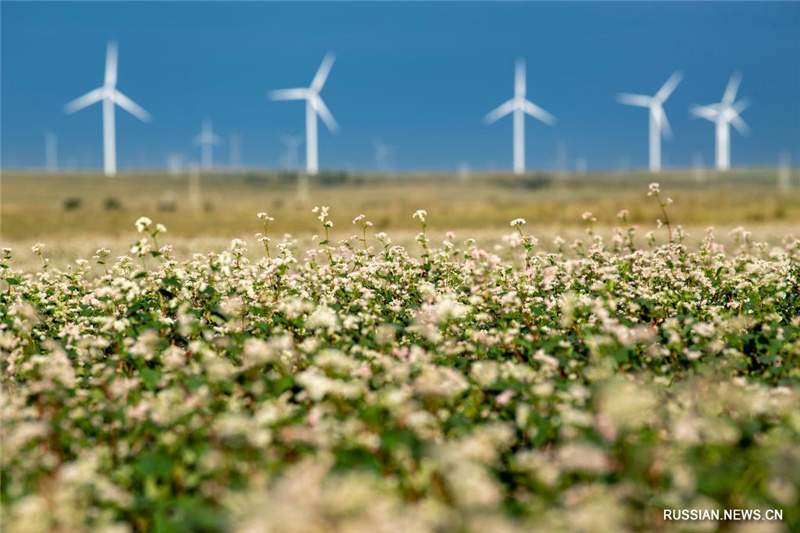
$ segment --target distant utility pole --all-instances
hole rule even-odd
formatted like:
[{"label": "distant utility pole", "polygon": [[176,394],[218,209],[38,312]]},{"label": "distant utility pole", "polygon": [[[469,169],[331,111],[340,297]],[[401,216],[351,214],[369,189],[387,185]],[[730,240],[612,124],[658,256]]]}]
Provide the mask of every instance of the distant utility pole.
[{"label": "distant utility pole", "polygon": [[45,136],[46,169],[47,169],[48,173],[54,173],[58,170],[57,155],[57,139],[55,134],[49,131]]},{"label": "distant utility pole", "polygon": [[565,141],[561,140],[562,141],[558,141],[556,149],[556,169],[558,173],[562,174],[566,173],[568,164],[567,153],[567,146]]},{"label": "distant utility pole", "polygon": [[695,152],[693,155],[693,175],[696,182],[701,183],[705,183],[705,171],[704,166],[703,157],[701,152]]},{"label": "distant utility pole", "polygon": [[230,162],[232,169],[236,170],[240,169],[241,165],[241,150],[240,137],[238,133],[233,133],[230,137]]},{"label": "distant utility pole", "polygon": [[778,188],[783,192],[787,192],[791,187],[790,152],[784,151],[779,155],[778,180]]}]

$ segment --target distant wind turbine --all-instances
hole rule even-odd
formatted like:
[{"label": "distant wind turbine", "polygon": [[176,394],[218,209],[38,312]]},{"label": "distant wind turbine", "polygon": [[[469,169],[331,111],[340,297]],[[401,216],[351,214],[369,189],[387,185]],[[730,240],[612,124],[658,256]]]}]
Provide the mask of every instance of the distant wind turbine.
[{"label": "distant wind turbine", "polygon": [[117,46],[116,42],[110,42],[107,47],[105,77],[103,86],[93,90],[65,105],[65,113],[70,114],[100,101],[103,101],[103,148],[104,172],[106,176],[113,177],[116,173],[115,119],[115,104],[124,109],[144,122],[148,122],[152,119],[150,114],[122,93],[116,88],[117,80]]},{"label": "distant wind turbine", "polygon": [[176,153],[170,153],[167,157],[167,166],[168,172],[172,175],[177,175],[182,172],[183,164],[183,155]]},{"label": "distant wind turbine", "polygon": [[730,127],[731,123],[742,135],[748,134],[750,130],[746,123],[741,119],[740,115],[750,104],[749,100],[745,98],[736,103],[735,101],[741,79],[739,73],[734,73],[729,80],[721,102],[714,104],[702,106],[694,105],[691,110],[692,114],[716,123],[716,169],[724,171],[730,169]]},{"label": "distant wind turbine", "polygon": [[298,150],[303,142],[301,135],[292,136],[286,135],[281,135],[281,142],[286,146],[287,150],[285,157],[285,165],[288,170],[295,170],[298,165]]},{"label": "distant wind turbine", "polygon": [[210,119],[204,119],[202,123],[201,132],[195,137],[194,142],[201,146],[201,160],[203,169],[207,170],[211,169],[213,165],[212,154],[212,149],[213,145],[220,144],[223,140],[213,132],[212,123]]},{"label": "distant wind turbine", "polygon": [[57,171],[58,167],[57,156],[57,139],[55,134],[51,132],[45,133],[45,146],[46,168],[49,173],[53,173]]},{"label": "distant wind turbine", "polygon": [[319,94],[325,83],[335,59],[335,55],[329,52],[324,58],[316,74],[308,88],[299,88],[270,91],[270,99],[275,100],[305,100],[306,104],[306,165],[308,174],[316,175],[318,171],[317,116],[321,118],[331,132],[338,132],[338,125]]},{"label": "distant wind turbine", "polygon": [[384,171],[388,170],[387,164],[389,156],[393,153],[394,149],[383,142],[382,139],[378,138],[374,142],[376,162],[376,167],[378,171]]},{"label": "distant wind turbine", "polygon": [[654,96],[627,94],[623,93],[618,95],[617,99],[619,103],[648,108],[649,112],[649,167],[651,172],[659,172],[661,168],[661,135],[668,139],[672,137],[672,132],[664,110],[663,105],[684,77],[681,71],[675,71]]},{"label": "distant wind turbine", "polygon": [[499,106],[486,115],[484,119],[487,124],[491,124],[503,116],[513,112],[513,143],[514,173],[518,175],[524,173],[525,167],[524,114],[528,114],[548,125],[554,125],[556,121],[554,116],[526,99],[526,84],[525,61],[519,58],[516,62],[515,71],[515,97]]}]

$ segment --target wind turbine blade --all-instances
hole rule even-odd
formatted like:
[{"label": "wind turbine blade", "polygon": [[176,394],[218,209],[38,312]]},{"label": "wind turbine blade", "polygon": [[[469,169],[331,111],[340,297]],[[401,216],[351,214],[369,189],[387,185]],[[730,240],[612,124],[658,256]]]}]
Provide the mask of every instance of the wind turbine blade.
[{"label": "wind turbine blade", "polygon": [[545,110],[529,101],[525,100],[523,106],[524,111],[544,123],[553,126],[556,122],[556,118]]},{"label": "wind turbine blade", "polygon": [[673,135],[672,130],[663,107],[659,106],[657,113],[657,120],[662,136],[667,139],[672,139]]},{"label": "wind turbine blade", "polygon": [[666,101],[681,81],[683,77],[683,73],[680,71],[675,71],[665,83],[659,90],[656,94],[654,98],[662,103]]},{"label": "wind turbine blade", "polygon": [[325,56],[310,86],[313,91],[318,92],[321,90],[325,83],[335,60],[335,54],[329,51]]},{"label": "wind turbine blade", "polygon": [[509,100],[488,113],[484,118],[485,124],[490,124],[494,122],[500,118],[510,113],[514,108],[514,100]]},{"label": "wind turbine blade", "polygon": [[337,132],[339,129],[339,127],[331,113],[321,98],[317,97],[314,101],[314,106],[315,110],[331,132]]},{"label": "wind turbine blade", "polygon": [[739,133],[743,135],[748,135],[750,132],[750,128],[740,116],[736,115],[729,121]]},{"label": "wind turbine blade", "polygon": [[517,59],[515,66],[515,96],[519,98],[524,98],[526,93],[526,74],[525,61],[522,59]]},{"label": "wind turbine blade", "polygon": [[731,76],[727,85],[722,99],[722,103],[730,106],[734,102],[741,81],[741,77],[738,73],[734,72]]},{"label": "wind turbine blade", "polygon": [[144,122],[150,122],[152,118],[149,113],[118,90],[115,90],[112,98],[115,103]]},{"label": "wind turbine blade", "polygon": [[738,115],[749,107],[751,103],[748,98],[744,98],[733,105],[732,108],[736,113]]},{"label": "wind turbine blade", "polygon": [[103,96],[103,88],[99,88],[89,92],[66,104],[64,109],[67,114],[70,114],[95,103],[101,100]]},{"label": "wind turbine blade", "polygon": [[117,54],[118,56],[117,47],[117,43],[112,41],[108,43],[107,48],[106,66],[105,75],[105,87],[112,87],[116,86],[117,80]]},{"label": "wind turbine blade", "polygon": [[621,93],[617,95],[617,101],[622,104],[643,107],[649,107],[653,98],[649,97],[650,96]]},{"label": "wind turbine blade", "polygon": [[694,105],[690,111],[693,116],[706,119],[711,121],[715,121],[719,114],[719,111],[713,106],[708,106]]},{"label": "wind turbine blade", "polygon": [[297,100],[306,99],[309,95],[309,91],[304,88],[296,88],[292,89],[274,90],[269,93],[269,98],[273,100]]}]

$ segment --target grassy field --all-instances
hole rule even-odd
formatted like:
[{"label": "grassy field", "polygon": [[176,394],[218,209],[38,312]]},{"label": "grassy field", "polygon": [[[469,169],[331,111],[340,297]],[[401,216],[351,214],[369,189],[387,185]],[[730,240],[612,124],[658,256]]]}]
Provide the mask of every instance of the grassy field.
[{"label": "grassy field", "polygon": [[[651,174],[633,172],[624,174],[557,175],[533,174],[523,177],[495,174],[474,174],[469,181],[447,174],[388,176],[325,174],[311,180],[305,200],[298,196],[296,175],[259,173],[204,174],[199,177],[199,194],[193,202],[189,177],[158,174],[122,175],[112,180],[98,175],[41,175],[33,173],[3,173],[0,203],[0,236],[8,242],[51,241],[78,237],[109,238],[130,236],[133,220],[143,215],[164,223],[175,238],[251,236],[259,228],[254,214],[265,211],[275,218],[274,231],[278,234],[312,232],[316,226],[310,211],[312,205],[329,205],[335,227],[349,230],[351,218],[363,212],[375,224],[375,231],[412,230],[417,226],[410,215],[419,208],[435,214],[430,227],[441,230],[507,228],[511,218],[524,217],[535,228],[580,227],[584,211],[593,212],[599,226],[614,226],[618,210],[629,209],[629,221],[643,226],[653,224],[660,214],[657,203],[642,201],[642,192],[654,178]],[[800,173],[795,170],[791,178],[794,187],[787,191],[778,190],[775,169],[754,169],[721,174],[707,172],[702,183],[690,172],[664,172],[657,177],[665,193],[675,200],[669,211],[674,221],[687,227],[715,225],[728,226],[782,225],[796,227],[800,222]],[[109,209],[107,203],[117,203],[116,209]],[[81,204],[67,210],[67,203]]]}]

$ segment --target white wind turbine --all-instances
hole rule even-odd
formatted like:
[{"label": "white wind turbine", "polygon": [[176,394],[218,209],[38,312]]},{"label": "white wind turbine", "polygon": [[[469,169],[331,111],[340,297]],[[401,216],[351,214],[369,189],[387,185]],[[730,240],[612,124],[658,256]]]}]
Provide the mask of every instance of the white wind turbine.
[{"label": "white wind turbine", "polygon": [[388,171],[388,160],[395,150],[390,146],[384,143],[382,139],[379,138],[374,141],[376,164],[377,171]]},{"label": "white wind turbine", "polygon": [[212,123],[210,119],[203,119],[200,133],[195,137],[194,142],[201,146],[201,159],[203,170],[209,170],[213,167],[212,152],[212,147],[222,142],[221,138],[213,132]]},{"label": "white wind turbine", "polygon": [[623,104],[649,108],[649,168],[651,172],[659,172],[661,168],[661,136],[670,139],[672,132],[664,110],[663,105],[683,78],[682,72],[676,70],[654,96],[627,94],[623,93],[618,95],[617,100]]},{"label": "white wind turbine", "polygon": [[285,155],[284,163],[287,170],[294,170],[297,168],[298,160],[298,150],[303,142],[301,135],[292,136],[288,135],[281,135],[281,141],[286,147],[287,151]]},{"label": "white wind turbine", "polygon": [[308,174],[316,175],[318,171],[317,117],[318,116],[323,120],[330,131],[334,132],[338,131],[338,125],[319,94],[325,83],[335,59],[335,55],[329,52],[324,58],[316,74],[308,88],[298,88],[270,91],[271,100],[305,100],[306,104],[306,165]]},{"label": "white wind turbine", "polygon": [[736,103],[735,101],[741,77],[737,72],[731,76],[720,103],[702,106],[696,105],[690,111],[697,117],[704,118],[716,124],[716,169],[724,171],[730,169],[730,127],[731,123],[742,135],[748,134],[750,130],[746,123],[741,119],[740,115],[750,104],[749,100],[745,98]]},{"label": "white wind turbine", "polygon": [[115,104],[124,109],[144,122],[149,122],[151,118],[150,114],[122,93],[116,88],[117,80],[117,46],[116,42],[110,42],[107,47],[105,77],[103,86],[93,90],[65,105],[65,113],[70,114],[102,100],[103,106],[103,134],[104,174],[109,177],[116,175],[115,117]]},{"label": "white wind turbine", "polygon": [[528,114],[548,125],[555,125],[556,119],[551,114],[526,99],[526,83],[525,64],[524,60],[518,59],[515,66],[515,96],[488,113],[484,118],[485,122],[489,124],[508,114],[513,112],[513,144],[514,174],[524,174],[525,167],[524,114]]}]

